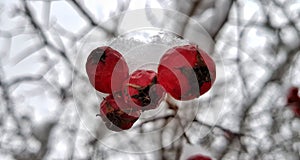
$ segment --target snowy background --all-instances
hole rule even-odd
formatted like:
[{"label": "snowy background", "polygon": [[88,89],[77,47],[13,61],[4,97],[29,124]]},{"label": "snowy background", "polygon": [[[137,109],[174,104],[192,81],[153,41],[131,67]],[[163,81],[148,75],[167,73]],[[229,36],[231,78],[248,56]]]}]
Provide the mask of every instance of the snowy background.
[{"label": "snowy background", "polygon": [[[286,95],[291,86],[300,87],[300,0],[294,0],[164,0],[112,0],[108,1],[88,0],[67,1],[59,0],[52,1],[44,0],[0,0],[0,151],[0,159],[38,160],[43,159],[162,159],[185,159],[194,153],[208,155],[216,159],[248,160],[257,159],[268,160],[279,159],[296,160],[300,159],[300,121],[286,105]],[[86,58],[91,50],[100,45],[109,44],[121,50],[129,64],[132,71],[139,67],[153,67],[165,50],[172,46],[186,43],[188,41],[197,44],[215,60],[217,68],[217,80],[212,90],[200,98],[187,102],[175,102],[180,108],[176,115],[163,104],[157,109],[145,113],[130,130],[118,133],[107,130],[100,118],[95,116],[99,111],[99,105],[104,95],[96,92],[89,83],[84,68]]]}]

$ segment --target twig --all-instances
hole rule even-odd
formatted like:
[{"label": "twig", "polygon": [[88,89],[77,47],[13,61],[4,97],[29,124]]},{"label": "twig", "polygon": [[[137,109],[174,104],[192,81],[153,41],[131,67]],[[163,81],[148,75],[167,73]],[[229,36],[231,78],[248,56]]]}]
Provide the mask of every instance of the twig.
[{"label": "twig", "polygon": [[116,33],[108,29],[103,26],[99,25],[92,17],[83,7],[83,6],[79,4],[76,0],[70,0],[72,1],[68,1],[70,2],[76,7],[85,18],[89,21],[91,25],[99,28],[106,32],[107,34],[114,37],[117,36]]}]

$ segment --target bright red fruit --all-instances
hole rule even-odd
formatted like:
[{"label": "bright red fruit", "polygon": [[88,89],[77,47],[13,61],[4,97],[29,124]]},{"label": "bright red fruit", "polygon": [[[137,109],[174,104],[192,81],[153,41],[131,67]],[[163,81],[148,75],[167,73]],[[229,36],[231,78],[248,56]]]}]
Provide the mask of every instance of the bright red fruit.
[{"label": "bright red fruit", "polygon": [[[86,67],[87,74],[91,83],[94,87],[97,90],[104,93],[113,93],[113,92],[121,90],[121,85],[124,80],[129,76],[129,70],[127,64],[121,54],[117,51],[108,46],[102,46],[104,47],[99,47],[93,50],[87,58]],[[113,74],[118,76],[118,78],[112,78]]]},{"label": "bright red fruit", "polygon": [[195,155],[188,158],[187,160],[211,160],[211,158],[198,154],[199,155]]},{"label": "bright red fruit", "polygon": [[162,100],[165,93],[163,89],[160,85],[157,85],[157,73],[151,70],[136,70],[136,71],[132,73],[128,79],[124,82],[123,87],[123,94],[125,97],[125,102],[131,105],[131,106],[138,105],[143,111],[145,110],[154,109],[159,106],[159,105]]},{"label": "bright red fruit", "polygon": [[180,100],[190,100],[198,97],[208,91],[211,87],[214,82],[216,77],[216,73],[215,64],[213,60],[202,50],[195,45],[185,45],[183,46],[177,46],[172,48],[167,51],[160,60],[158,71],[158,83],[162,85],[168,93],[170,93],[175,99]]},{"label": "bright red fruit", "polygon": [[109,95],[104,99],[100,105],[100,115],[102,119],[105,123],[106,127],[114,131],[120,131],[130,129],[132,126],[138,119],[141,113],[139,109],[129,106],[125,104],[121,97],[115,97],[118,99],[114,99],[113,95]]}]

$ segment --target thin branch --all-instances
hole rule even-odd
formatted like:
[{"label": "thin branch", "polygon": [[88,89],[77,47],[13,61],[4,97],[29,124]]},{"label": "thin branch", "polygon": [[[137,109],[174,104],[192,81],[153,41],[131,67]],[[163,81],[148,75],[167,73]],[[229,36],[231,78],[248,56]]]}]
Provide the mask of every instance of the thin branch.
[{"label": "thin branch", "polygon": [[228,22],[229,18],[229,14],[232,7],[234,3],[232,2],[236,0],[229,0],[230,2],[229,1],[229,6],[227,10],[224,15],[225,18],[222,19],[218,28],[216,32],[212,33],[212,35],[211,35],[214,40],[216,40],[216,39],[218,35],[224,27],[227,22]]},{"label": "thin branch", "polygon": [[105,32],[110,36],[114,36],[113,37],[117,36],[116,33],[108,29],[103,26],[99,25],[92,17],[83,7],[83,6],[78,3],[77,0],[70,0],[69,2],[73,4],[80,12],[90,23],[91,25],[101,29]]}]

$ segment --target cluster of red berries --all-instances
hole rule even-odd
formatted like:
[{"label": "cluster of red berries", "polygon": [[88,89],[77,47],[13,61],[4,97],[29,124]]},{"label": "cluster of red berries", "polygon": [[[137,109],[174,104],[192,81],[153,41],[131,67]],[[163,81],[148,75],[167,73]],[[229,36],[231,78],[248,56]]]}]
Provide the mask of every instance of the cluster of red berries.
[{"label": "cluster of red berries", "polygon": [[108,46],[99,47],[93,50],[87,58],[86,67],[87,74],[90,81],[94,88],[100,92],[109,94],[102,102],[100,105],[100,115],[108,128],[115,131],[125,130],[131,128],[133,124],[137,121],[142,111],[150,110],[157,108],[163,99],[166,92],[173,96],[176,100],[190,100],[198,97],[208,91],[211,87],[215,80],[216,75],[215,70],[215,65],[212,59],[203,51],[195,45],[185,45],[183,46],[173,47],[166,52],[160,60],[157,73],[151,70],[137,70],[129,75],[129,68],[123,56],[117,51]]},{"label": "cluster of red berries", "polygon": [[300,117],[300,96],[298,95],[299,89],[296,87],[291,87],[289,90],[289,92],[287,96],[287,106],[294,112],[295,116]]}]

